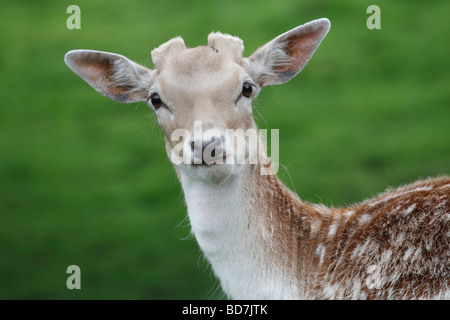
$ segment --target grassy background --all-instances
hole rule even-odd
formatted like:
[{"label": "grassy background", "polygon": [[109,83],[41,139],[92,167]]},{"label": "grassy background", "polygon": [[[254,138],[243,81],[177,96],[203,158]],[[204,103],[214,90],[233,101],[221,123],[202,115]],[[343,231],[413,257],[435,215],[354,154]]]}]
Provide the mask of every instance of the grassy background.
[{"label": "grassy background", "polygon": [[[213,30],[240,36],[245,42],[247,55],[282,32],[313,19],[327,16],[332,22],[331,31],[301,75],[284,86],[265,88],[255,104],[262,116],[254,113],[261,128],[280,128],[280,161],[285,166],[278,175],[305,200],[341,206],[362,200],[391,186],[407,183],[418,178],[449,173],[450,155],[450,68],[448,59],[450,32],[448,17],[450,1],[433,1],[432,5],[421,0],[374,2],[381,7],[381,30],[366,29],[366,8],[374,1],[312,1],[287,0],[177,1],[30,1],[2,1],[0,5],[0,105],[0,299],[180,299],[221,298],[221,292],[189,231],[181,190],[172,167],[165,154],[163,138],[150,109],[143,104],[123,105],[102,97],[64,66],[63,56],[69,49],[86,48],[120,53],[151,67],[150,50],[178,34],[183,36],[188,46],[205,45],[207,33]],[[66,269],[71,263],[81,267],[81,290],[68,290]],[[81,7],[81,30],[68,30],[66,9],[72,3]]]}]

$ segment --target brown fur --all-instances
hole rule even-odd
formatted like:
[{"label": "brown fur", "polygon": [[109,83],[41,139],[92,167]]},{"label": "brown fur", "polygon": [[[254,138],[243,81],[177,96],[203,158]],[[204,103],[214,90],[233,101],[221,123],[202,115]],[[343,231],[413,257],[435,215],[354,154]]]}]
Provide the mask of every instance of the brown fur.
[{"label": "brown fur", "polygon": [[[375,198],[347,208],[328,208],[303,202],[289,190],[274,176],[259,176],[265,192],[263,203],[268,209],[257,212],[267,212],[265,219],[268,228],[274,228],[273,237],[265,243],[268,249],[268,255],[276,255],[276,260],[285,262],[284,268],[292,275],[296,275],[299,286],[304,292],[306,298],[323,299],[335,298],[394,299],[432,298],[450,289],[450,179],[446,177],[421,181],[396,189],[389,190]],[[372,288],[370,276],[379,278]],[[336,291],[333,295],[325,291],[334,286]]]}]

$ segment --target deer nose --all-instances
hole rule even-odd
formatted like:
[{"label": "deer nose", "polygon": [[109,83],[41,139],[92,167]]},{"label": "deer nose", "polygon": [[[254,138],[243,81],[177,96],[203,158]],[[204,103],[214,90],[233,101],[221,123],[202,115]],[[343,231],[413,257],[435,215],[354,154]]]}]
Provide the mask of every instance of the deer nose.
[{"label": "deer nose", "polygon": [[224,136],[212,136],[208,139],[204,140],[192,140],[190,144],[192,153],[194,157],[194,164],[211,164],[218,160],[223,159],[224,155]]}]

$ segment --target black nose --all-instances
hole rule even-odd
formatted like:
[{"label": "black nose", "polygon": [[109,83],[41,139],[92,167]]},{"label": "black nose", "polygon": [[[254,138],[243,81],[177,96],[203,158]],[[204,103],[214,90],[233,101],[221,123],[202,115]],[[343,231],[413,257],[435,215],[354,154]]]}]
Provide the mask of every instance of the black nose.
[{"label": "black nose", "polygon": [[[201,146],[201,151],[204,152],[205,148],[211,143],[215,140],[206,142],[202,141]],[[194,152],[197,145],[199,148],[200,144],[201,143],[196,144],[195,141],[192,141],[191,144],[191,148],[192,152]]]},{"label": "black nose", "polygon": [[[202,164],[205,164],[205,157],[207,161],[216,157],[216,148],[218,151],[218,149],[222,150],[223,148],[223,137],[218,137],[214,136],[209,140],[203,141],[191,141],[191,150],[196,159],[202,159]],[[208,146],[209,146],[211,150],[210,154],[208,151],[208,154],[204,154],[205,150]]]},{"label": "black nose", "polygon": [[[205,149],[205,148],[211,144],[215,143],[217,145],[222,138],[220,137],[212,137],[210,141],[201,141],[201,147],[202,153]],[[191,141],[191,150],[194,152],[196,145],[199,147],[200,143],[196,143],[195,141]],[[215,147],[212,151],[212,156],[216,156],[214,155],[215,151]],[[218,141],[217,142],[217,143],[214,142]]]}]

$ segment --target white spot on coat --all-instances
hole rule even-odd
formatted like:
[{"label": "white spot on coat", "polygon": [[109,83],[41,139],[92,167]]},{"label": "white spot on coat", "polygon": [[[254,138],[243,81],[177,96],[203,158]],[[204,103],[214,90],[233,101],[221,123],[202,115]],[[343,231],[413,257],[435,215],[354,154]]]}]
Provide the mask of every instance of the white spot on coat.
[{"label": "white spot on coat", "polygon": [[407,210],[404,211],[405,216],[406,215],[411,213],[415,208],[417,204],[415,203],[411,205],[410,205]]}]

